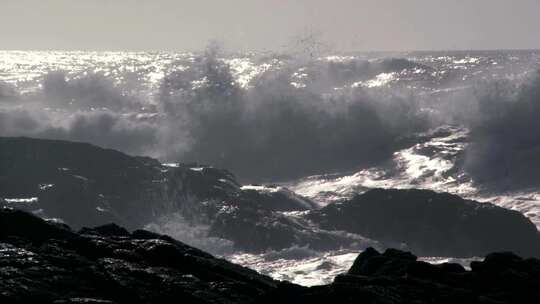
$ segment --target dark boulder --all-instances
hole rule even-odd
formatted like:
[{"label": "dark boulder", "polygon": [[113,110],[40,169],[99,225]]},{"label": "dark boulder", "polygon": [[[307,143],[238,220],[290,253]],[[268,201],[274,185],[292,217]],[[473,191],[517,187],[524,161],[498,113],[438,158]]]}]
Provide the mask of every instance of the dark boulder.
[{"label": "dark boulder", "polygon": [[419,304],[482,303],[508,303],[535,304],[540,302],[540,260],[532,258],[524,259],[512,253],[490,253],[484,261],[472,263],[470,272],[455,264],[432,265],[418,260],[412,253],[389,249],[382,254],[370,247],[360,254],[347,274],[338,275],[332,284],[307,288],[286,282],[278,282],[245,268],[235,265],[165,236],[141,230],[130,233],[118,226],[108,225],[91,229],[87,228],[75,233],[65,226],[43,220],[27,213],[4,208],[0,210],[0,303],[248,303],[415,303]]},{"label": "dark boulder", "polygon": [[447,256],[460,257],[481,256],[494,251],[512,251],[524,256],[540,256],[540,235],[533,223],[520,213],[490,204],[463,199],[455,195],[424,190],[373,189],[346,202],[331,204],[321,209],[310,212],[307,217],[320,225],[321,228],[329,230],[341,230],[362,235],[392,245],[406,245],[408,249],[425,256]]},{"label": "dark boulder", "polygon": [[449,273],[464,273],[465,269],[461,265],[452,263],[445,263],[438,265],[433,265],[429,263],[421,261],[417,261],[417,257],[409,252],[400,251],[395,249],[388,249],[382,254],[370,247],[361,253],[356,259],[348,273],[350,275],[373,276],[410,276],[420,278],[428,278],[433,279]]},{"label": "dark boulder", "polygon": [[[96,226],[113,222],[131,229],[138,229],[164,215],[179,211],[185,219],[195,221],[212,222],[218,211],[229,206],[229,202],[239,200],[253,208],[270,211],[283,211],[306,210],[313,208],[315,204],[307,199],[299,196],[282,187],[261,187],[265,190],[243,189],[232,174],[226,170],[192,164],[182,164],[164,165],[152,158],[131,156],[120,152],[84,143],[26,138],[0,138],[0,198],[23,199],[24,203],[10,203],[6,201],[0,201],[0,206],[7,206],[37,213],[44,217],[61,219],[73,227]],[[31,204],[26,201],[31,198]]]},{"label": "dark boulder", "polygon": [[320,209],[312,202],[282,187],[274,186],[252,186],[242,187],[231,173],[225,170],[192,164],[163,165],[154,159],[130,156],[116,151],[81,143],[23,138],[0,138],[0,197],[12,199],[0,201],[0,205],[25,209],[46,218],[58,218],[78,229],[84,226],[96,226],[115,223],[130,230],[137,229],[172,213],[180,213],[183,220],[195,225],[202,224],[210,228],[209,235],[234,241],[236,248],[253,252],[284,249],[295,245],[324,250],[344,248],[365,249],[366,243],[376,247],[375,240],[389,247],[405,248],[421,255],[440,256],[481,256],[494,251],[512,251],[525,256],[538,256],[540,251],[538,232],[535,226],[520,213],[488,204],[482,204],[453,195],[423,190],[371,190],[348,201],[332,204]]},{"label": "dark boulder", "polygon": [[[260,186],[242,187],[231,173],[225,170],[194,164],[175,164],[163,165],[151,158],[130,156],[114,150],[104,149],[84,143],[26,138],[0,138],[0,197],[13,198],[32,198],[33,203],[15,204],[0,201],[0,205],[26,209],[46,218],[57,218],[76,228],[97,226],[115,223],[131,230],[140,228],[172,213],[180,213],[183,219],[194,225],[202,224],[211,227],[211,235],[234,241],[236,248],[251,251],[263,251],[267,249],[281,249],[296,245],[307,245],[321,249],[336,249],[359,240],[309,228],[310,224],[284,216],[282,212],[311,210],[316,206],[313,202],[282,187],[274,186]],[[93,231],[82,231],[87,234]]]},{"label": "dark boulder", "polygon": [[85,228],[81,229],[79,233],[82,234],[95,234],[107,236],[129,236],[130,234],[126,229],[117,225],[113,223],[112,223],[104,225],[93,228]]},{"label": "dark boulder", "polygon": [[0,303],[169,303],[173,302],[190,303],[251,303],[253,299],[274,288],[277,282],[248,269],[227,262],[167,237],[154,234],[141,232],[130,234],[121,227],[110,225],[93,229],[83,229],[78,235],[66,227],[53,224],[21,211],[0,209]]},{"label": "dark boulder", "polygon": [[347,274],[338,275],[332,284],[305,288],[281,284],[260,299],[260,303],[381,303],[447,304],[456,303],[516,303],[531,304],[540,302],[540,292],[537,287],[540,282],[539,259],[523,259],[511,253],[492,253],[484,261],[475,263],[471,271],[467,271],[458,264],[449,264],[433,265],[418,260],[410,253],[392,249],[382,253],[370,248],[360,254]]},{"label": "dark boulder", "polygon": [[[29,211],[41,210],[45,217],[60,218],[74,227],[93,226],[114,222],[130,228],[139,228],[163,214],[181,210],[188,216],[197,211],[198,202],[208,200],[218,200],[237,195],[241,191],[240,186],[229,171],[206,167],[192,167],[188,165],[164,166],[153,158],[130,156],[120,152],[84,143],[26,138],[0,138],[0,198],[36,198],[37,203]],[[24,209],[28,206],[20,204]]]},{"label": "dark boulder", "polygon": [[84,143],[26,138],[0,138],[0,198],[36,197],[40,203],[35,209],[42,209],[45,216],[59,218],[76,227],[100,225],[113,221],[129,226],[145,220],[152,212],[148,203],[154,201],[153,196],[159,196],[156,185],[161,175],[160,165],[156,160],[142,157],[132,157],[117,151],[101,148]]},{"label": "dark boulder", "polygon": [[14,237],[26,239],[30,241],[41,242],[51,238],[61,238],[59,239],[73,238],[75,235],[68,227],[62,224],[53,222],[45,222],[39,218],[23,211],[6,208],[0,208],[0,238]]},{"label": "dark boulder", "polygon": [[294,246],[307,247],[316,250],[329,250],[343,248],[359,248],[366,243],[376,244],[376,242],[354,235],[349,235],[328,231],[314,227],[302,217],[293,217],[261,207],[257,204],[239,197],[236,201],[225,202],[227,206],[216,213],[210,229],[210,235],[234,241],[236,249],[252,252],[263,252],[267,250],[280,250]]}]

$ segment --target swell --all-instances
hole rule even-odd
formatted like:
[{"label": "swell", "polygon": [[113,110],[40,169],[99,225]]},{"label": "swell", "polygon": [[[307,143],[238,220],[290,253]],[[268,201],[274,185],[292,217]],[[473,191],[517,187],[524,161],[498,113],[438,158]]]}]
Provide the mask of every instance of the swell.
[{"label": "swell", "polygon": [[[59,54],[40,54],[44,58],[37,66],[39,77],[33,74],[34,88],[29,90],[23,80],[14,81],[10,75],[0,87],[0,136],[26,136],[84,141],[134,154],[150,155],[164,161],[200,162],[230,169],[243,181],[283,181],[315,174],[356,171],[383,164],[393,158],[395,153],[414,146],[418,134],[445,124],[463,125],[471,130],[471,143],[465,151],[465,169],[477,182],[488,183],[492,180],[511,180],[522,186],[531,186],[537,182],[535,170],[516,170],[506,179],[508,167],[524,168],[520,159],[535,161],[536,140],[534,118],[537,113],[538,81],[530,80],[531,70],[538,66],[534,53],[478,53],[406,54],[401,58],[368,58],[363,55],[321,57],[306,61],[286,56],[234,56],[221,54],[216,48],[197,54],[164,54],[124,53],[115,55],[75,54],[71,63],[61,62]],[[22,60],[17,66],[5,66],[11,76],[30,72]],[[502,80],[509,85],[498,85],[499,95],[490,97],[491,87]],[[520,122],[501,135],[499,130],[513,119]],[[48,68],[57,66],[66,70],[46,72]]]}]

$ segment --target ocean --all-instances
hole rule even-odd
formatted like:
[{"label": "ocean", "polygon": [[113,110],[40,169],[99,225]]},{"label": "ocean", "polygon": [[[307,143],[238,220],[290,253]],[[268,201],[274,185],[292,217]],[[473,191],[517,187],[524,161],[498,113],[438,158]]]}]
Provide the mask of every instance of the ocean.
[{"label": "ocean", "polygon": [[[540,174],[535,166],[540,144],[540,124],[537,119],[540,107],[540,50],[495,51],[456,51],[318,54],[230,53],[209,49],[199,53],[143,52],[0,51],[0,136],[22,136],[82,141],[132,154],[155,157],[163,163],[199,163],[229,169],[248,187],[254,187],[259,191],[291,191],[312,201],[319,207],[344,200],[372,188],[419,188],[452,193],[519,211],[540,228]],[[205,241],[205,227],[187,227],[180,216],[172,216],[167,220],[149,224],[148,229],[167,234],[274,277],[306,285],[325,284],[350,267],[357,253],[349,250],[321,252],[299,246],[260,254],[218,250],[219,242]],[[428,262],[439,263],[451,260],[467,264],[471,259],[421,257]],[[283,215],[294,218],[294,212]]]}]

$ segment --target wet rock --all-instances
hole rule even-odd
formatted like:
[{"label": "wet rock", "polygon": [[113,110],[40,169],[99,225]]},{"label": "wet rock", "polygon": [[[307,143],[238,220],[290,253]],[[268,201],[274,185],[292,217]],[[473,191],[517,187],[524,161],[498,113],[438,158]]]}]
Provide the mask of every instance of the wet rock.
[{"label": "wet rock", "polygon": [[127,233],[122,227],[110,225],[93,229],[85,229],[76,234],[64,226],[59,226],[23,212],[6,209],[0,209],[0,303],[168,303],[172,302],[193,303],[247,303],[276,286],[276,282],[251,270],[232,264],[167,237],[140,231],[134,234]]},{"label": "wet rock", "polygon": [[80,233],[73,232],[66,226],[48,222],[24,212],[0,208],[0,303],[218,303],[443,303],[514,303],[531,304],[540,302],[540,260],[532,258],[524,259],[512,253],[505,252],[489,254],[484,261],[472,263],[470,272],[455,264],[432,265],[418,260],[412,253],[391,249],[381,253],[369,247],[358,256],[348,273],[337,276],[332,284],[307,288],[286,282],[278,282],[245,268],[230,263],[165,236],[141,230],[130,233],[114,224],[92,229],[82,229]]},{"label": "wet rock", "polygon": [[376,250],[370,247],[360,254],[349,271],[348,274],[359,275],[403,275],[407,274],[411,265],[415,264],[417,257],[408,252],[404,252],[392,249],[386,250],[383,254],[379,254]]},{"label": "wet rock", "polygon": [[408,276],[420,278],[436,279],[448,274],[464,273],[465,269],[460,264],[445,263],[438,265],[433,265],[429,263],[421,261],[417,261],[417,257],[409,252],[405,252],[394,249],[388,249],[382,254],[372,248],[368,248],[359,255],[348,272],[349,275],[372,276]]},{"label": "wet rock", "polygon": [[540,235],[533,223],[520,213],[487,203],[482,203],[463,199],[455,195],[424,190],[373,189],[346,202],[331,204],[324,208],[310,212],[307,217],[325,230],[341,230],[362,235],[395,246],[405,244],[409,250],[425,256],[447,256],[460,257],[481,256],[494,251],[512,251],[524,256],[540,256]]},{"label": "wet rock", "polygon": [[256,202],[258,208],[273,211],[301,211],[314,209],[318,207],[314,202],[291,191],[286,188],[278,186],[259,186],[254,185],[242,187],[242,197],[248,201]]},{"label": "wet rock", "polygon": [[[0,138],[0,197],[36,197],[38,202],[29,208],[27,203],[9,207],[24,207],[28,211],[39,211],[40,216],[48,218],[58,218],[75,228],[99,226],[114,223],[133,231],[172,213],[179,213],[184,220],[193,225],[204,225],[210,227],[210,235],[233,241],[236,248],[248,251],[263,251],[269,249],[282,249],[297,245],[321,249],[335,249],[360,241],[357,237],[349,237],[310,227],[310,223],[285,216],[282,212],[307,211],[317,206],[311,201],[279,186],[254,186],[242,187],[231,173],[225,170],[194,164],[182,164],[164,165],[153,159],[133,156],[83,143],[25,138]],[[110,225],[83,231],[82,234],[93,234],[126,235],[127,231],[121,231]]]},{"label": "wet rock", "polygon": [[[241,192],[240,186],[231,174],[225,170],[207,167],[192,167],[187,165],[165,166],[152,158],[130,156],[120,152],[83,143],[25,138],[0,138],[0,198],[23,198],[36,197],[38,203],[28,211],[40,211],[45,217],[62,219],[73,227],[96,226],[114,222],[135,230],[162,215],[181,210],[187,216],[194,213],[199,213],[200,202],[210,200],[219,201],[227,197],[233,197]],[[29,206],[20,204],[23,209]]]},{"label": "wet rock", "polygon": [[64,141],[25,138],[0,138],[0,198],[35,198],[35,203],[11,204],[4,200],[0,200],[0,206],[7,206],[37,213],[44,217],[61,219],[74,228],[98,226],[114,222],[130,229],[138,229],[168,213],[179,212],[187,221],[201,221],[207,224],[212,222],[219,211],[231,207],[235,201],[240,201],[252,208],[270,211],[283,211],[306,210],[313,208],[315,204],[307,199],[299,196],[282,187],[268,187],[261,190],[243,189],[232,174],[226,170],[192,164],[163,165],[151,158],[130,156],[114,150],[100,148],[89,144]]},{"label": "wet rock", "polygon": [[112,223],[100,226],[91,229],[89,228],[85,228],[81,229],[80,234],[90,234],[94,233],[99,235],[110,236],[129,236],[130,234],[127,230],[113,223]]},{"label": "wet rock", "polygon": [[[162,165],[155,159],[131,156],[115,151],[81,143],[23,138],[0,138],[0,197],[9,198],[26,197],[38,198],[36,203],[14,205],[0,199],[0,205],[21,208],[47,218],[59,218],[77,229],[85,226],[92,227],[113,223],[133,231],[172,213],[179,213],[188,224],[209,226],[209,235],[233,241],[236,249],[253,252],[284,249],[293,246],[307,246],[318,251],[343,248],[362,249],[368,246],[379,246],[404,248],[425,256],[447,256],[460,257],[481,256],[494,251],[512,251],[524,256],[540,256],[539,234],[535,226],[521,214],[489,204],[482,204],[453,195],[423,190],[409,190],[375,189],[344,202],[331,204],[318,210],[313,202],[279,186],[241,186],[229,171],[193,164]],[[113,236],[125,236],[130,233],[113,226],[104,226],[101,232],[86,230],[83,234],[101,234]],[[145,232],[134,232],[149,238],[157,238]]]},{"label": "wet rock", "polygon": [[391,249],[381,253],[370,247],[360,254],[347,274],[337,276],[332,284],[307,288],[302,288],[285,284],[280,284],[261,299],[261,303],[312,303],[419,303],[444,303],[539,303],[540,293],[537,288],[540,278],[537,266],[540,260],[534,259],[523,259],[510,253],[495,253],[482,262],[477,262],[470,272],[455,264],[432,265],[421,261],[416,261],[416,257],[410,253]]},{"label": "wet rock", "polygon": [[211,227],[210,235],[226,239],[233,240],[237,249],[252,252],[263,252],[269,250],[279,250],[295,246],[306,247],[316,250],[335,250],[343,247],[352,248],[360,248],[367,244],[375,246],[377,242],[355,235],[350,235],[328,231],[314,227],[301,216],[297,217],[291,217],[278,212],[271,211],[239,198],[235,201],[230,203],[229,207],[217,213]]},{"label": "wet rock", "polygon": [[52,238],[59,238],[63,239],[70,238],[74,238],[75,234],[69,230],[69,228],[64,225],[52,222],[44,224],[43,220],[23,211],[6,208],[1,208],[0,235],[1,238],[14,237],[26,239],[30,241],[40,242]]}]

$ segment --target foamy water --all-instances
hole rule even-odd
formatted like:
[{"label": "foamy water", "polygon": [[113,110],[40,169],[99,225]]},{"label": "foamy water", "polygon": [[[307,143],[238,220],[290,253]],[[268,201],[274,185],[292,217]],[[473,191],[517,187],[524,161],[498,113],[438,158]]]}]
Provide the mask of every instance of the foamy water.
[{"label": "foamy water", "polygon": [[311,176],[286,185],[298,194],[311,198],[320,204],[325,205],[336,200],[349,198],[355,194],[364,192],[368,189],[375,188],[396,188],[400,189],[413,188],[420,188],[453,193],[461,195],[471,195],[477,192],[470,179],[465,173],[448,174],[454,167],[455,161],[463,154],[467,141],[468,130],[461,127],[445,126],[433,130],[425,135],[431,137],[426,141],[405,149],[395,152],[390,164],[382,167],[374,167],[350,174],[334,176],[330,175]]},{"label": "foamy water", "polygon": [[505,208],[519,211],[526,216],[540,229],[540,191],[536,189],[525,190],[492,194],[481,191],[475,186],[472,178],[459,168],[454,168],[457,159],[463,155],[468,139],[468,130],[462,127],[446,126],[432,130],[432,137],[424,143],[420,143],[395,153],[390,165],[383,167],[376,167],[345,175],[312,176],[285,185],[291,190],[313,200],[321,206],[337,201],[349,198],[356,194],[362,193],[373,188],[392,188],[403,189],[418,188],[451,193],[483,202],[489,202]]},{"label": "foamy water", "polygon": [[[263,255],[249,254],[238,254],[227,257],[231,262],[240,264],[249,267],[278,280],[286,280],[298,284],[306,286],[313,286],[331,283],[337,275],[346,273],[352,265],[357,256],[362,252],[358,251],[334,251],[322,253],[310,252],[309,249],[296,247],[277,252],[271,252]],[[482,260],[478,257],[466,258],[424,257],[419,257],[418,260],[428,262],[433,264],[450,263],[458,263],[470,270],[470,261]],[[291,252],[296,253],[297,257],[291,257]]]}]

